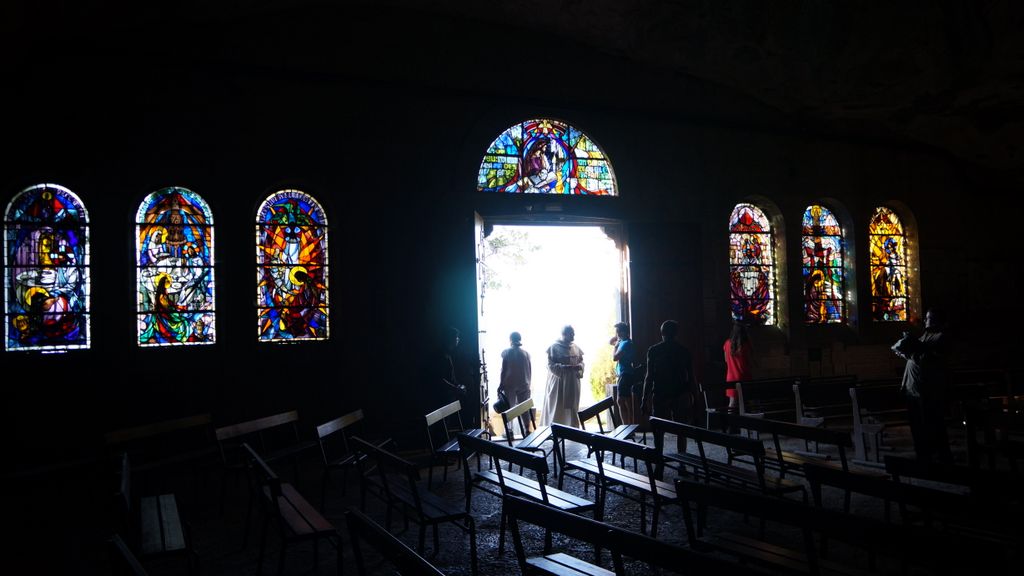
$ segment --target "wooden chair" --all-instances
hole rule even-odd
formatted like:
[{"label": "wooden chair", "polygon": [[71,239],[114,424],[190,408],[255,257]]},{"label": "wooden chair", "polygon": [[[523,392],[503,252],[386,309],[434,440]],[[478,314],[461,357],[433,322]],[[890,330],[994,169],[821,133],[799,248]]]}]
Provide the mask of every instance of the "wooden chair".
[{"label": "wooden chair", "polygon": [[428,488],[432,486],[433,465],[443,465],[443,481],[447,481],[447,467],[453,459],[458,466],[462,464],[458,458],[459,450],[457,439],[458,434],[467,434],[473,436],[484,436],[488,433],[482,428],[466,429],[461,418],[461,402],[456,400],[425,415],[426,431],[431,459],[429,464],[428,479]]},{"label": "wooden chair", "polygon": [[422,555],[425,547],[426,527],[431,526],[433,530],[434,554],[438,552],[440,545],[438,529],[439,524],[450,523],[468,533],[470,540],[470,551],[472,574],[477,575],[478,569],[475,521],[468,511],[453,506],[425,488],[419,478],[419,469],[417,465],[359,438],[354,436],[353,441],[358,451],[365,455],[374,466],[372,471],[366,472],[374,475],[387,504],[385,528],[390,529],[392,510],[398,510],[407,521],[411,520],[419,526],[419,534],[417,552]]},{"label": "wooden chair", "polygon": [[[282,483],[276,474],[260,456],[246,443],[242,443],[242,450],[247,455],[249,477],[251,485],[250,494],[256,495],[260,503],[264,518],[261,530],[260,545],[256,573],[260,575],[266,546],[266,538],[269,525],[273,522],[277,527],[281,542],[278,565],[278,574],[283,571],[288,545],[300,542],[313,541],[314,565],[318,564],[318,542],[322,539],[328,541],[337,550],[337,574],[342,574],[342,550],[340,534],[334,526],[326,519],[289,483]],[[248,532],[248,518],[244,529]]]},{"label": "wooden chair", "polygon": [[404,576],[443,576],[442,572],[371,519],[357,510],[349,509],[344,513],[356,565],[360,576],[365,576],[367,572],[360,543],[362,541],[369,543],[384,558],[398,569],[398,573]]},{"label": "wooden chair", "polygon": [[128,536],[133,547],[141,558],[173,556],[183,556],[186,560],[188,573],[193,574],[199,572],[199,557],[191,543],[189,524],[183,523],[175,495],[171,493],[139,497],[136,510],[132,487],[132,471],[128,454],[123,453],[120,460],[119,489],[115,497],[120,519],[120,531]]},{"label": "wooden chair", "polygon": [[[579,513],[597,509],[597,503],[547,485],[549,471],[546,458],[520,449],[510,447],[481,438],[467,435],[459,435],[459,442],[462,459],[466,461],[474,454],[488,458],[491,462],[491,470],[479,470],[474,474],[470,473],[468,467],[464,467],[465,483],[466,511],[470,512],[473,488],[483,481],[498,487],[498,491],[490,490],[481,485],[480,489],[500,497],[509,494],[514,494],[535,500],[567,512]],[[503,512],[499,537],[499,554],[503,553],[507,520]],[[524,469],[533,472],[533,479],[522,474]],[[514,465],[519,466],[520,474],[510,472]],[[502,471],[502,462],[508,463],[509,471]]]},{"label": "wooden chair", "polygon": [[[550,454],[550,450],[545,450],[544,443],[551,441],[553,446],[550,426],[537,427],[534,412],[534,405],[532,399],[528,399],[500,413],[505,431],[505,440],[508,446],[531,452],[540,452],[546,457]],[[519,423],[520,435],[516,440],[514,429],[516,423]]]},{"label": "wooden chair", "polygon": [[[598,428],[598,433],[619,440],[634,440],[638,424],[623,424],[618,413],[618,408],[613,397],[609,396],[602,400],[578,412],[581,428],[585,429],[586,423],[591,420],[596,420]],[[607,431],[600,416],[607,411],[609,415],[610,425]]]},{"label": "wooden chair", "polygon": [[221,492],[221,508],[223,512],[227,478],[229,474],[243,471],[248,464],[244,454],[235,455],[243,443],[255,442],[262,459],[266,463],[272,463],[282,459],[290,459],[293,467],[293,477],[297,479],[299,475],[297,457],[299,453],[317,446],[318,442],[311,440],[301,440],[297,426],[298,412],[293,410],[232,425],[220,427],[214,431],[224,473]]},{"label": "wooden chair", "polygon": [[[380,447],[386,446],[392,442],[391,438],[380,438],[372,439],[363,433],[361,424],[364,420],[363,410],[357,410],[316,426],[317,440],[322,457],[323,469],[321,499],[321,511],[326,503],[327,490],[332,483],[332,473],[339,470],[342,472],[342,481],[341,494],[345,495],[348,474],[348,470],[356,467],[356,460],[357,454],[351,446],[350,439],[352,435],[357,434]],[[365,501],[365,492],[361,494],[361,499]],[[337,444],[336,440],[340,440],[340,450]]]},{"label": "wooden chair", "polygon": [[118,534],[114,534],[108,541],[109,555],[113,576],[147,576],[147,572],[123,540]]},{"label": "wooden chair", "polygon": [[[504,497],[503,508],[508,517],[521,574],[549,574],[571,576],[604,576],[636,574],[641,572],[627,569],[625,558],[635,559],[648,565],[644,573],[656,573],[660,570],[672,573],[692,575],[703,574],[722,576],[744,576],[761,573],[734,562],[725,561],[627,530],[560,510],[513,495]],[[565,553],[553,553],[551,539],[546,539],[542,555],[528,556],[523,536],[523,523],[538,526],[548,532],[554,531],[575,540],[592,544],[596,551],[594,564]],[[613,572],[601,566],[601,550],[609,550]]]},{"label": "wooden chair", "polygon": [[[556,457],[566,452],[564,445],[568,440],[588,447],[588,458],[561,461],[558,487],[563,488],[565,476],[569,476],[588,484],[592,475],[598,504],[595,516],[599,520],[603,518],[607,493],[611,492],[640,503],[640,532],[646,534],[646,508],[648,499],[652,501],[651,535],[656,538],[660,511],[663,504],[675,500],[676,496],[674,486],[658,477],[662,462],[661,454],[653,448],[640,444],[553,423],[552,428],[555,439],[561,446],[556,452]],[[606,462],[607,454],[611,454],[613,463],[617,454],[622,462],[628,457],[634,460],[634,471]],[[568,474],[572,469],[584,472],[584,477]],[[636,472],[636,463],[643,463],[643,472]]]}]

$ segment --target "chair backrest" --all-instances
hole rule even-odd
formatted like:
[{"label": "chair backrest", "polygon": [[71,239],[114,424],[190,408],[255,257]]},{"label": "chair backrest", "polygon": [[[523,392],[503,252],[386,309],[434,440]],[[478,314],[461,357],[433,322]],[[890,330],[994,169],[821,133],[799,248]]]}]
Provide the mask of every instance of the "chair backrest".
[{"label": "chair backrest", "polygon": [[866,385],[862,383],[850,388],[849,392],[852,399],[854,412],[860,414],[906,407],[906,403],[899,384],[894,382],[887,384],[873,384]]},{"label": "chair backrest", "polygon": [[513,424],[518,421],[520,426],[520,432],[525,437],[527,428],[523,420],[528,419],[531,425],[530,429],[536,429],[536,423],[534,419],[533,412],[534,404],[532,398],[528,399],[500,413],[505,431],[505,438],[508,444],[512,447],[514,434]]},{"label": "chair backrest", "polygon": [[253,434],[257,435],[262,448],[267,448],[264,444],[263,432],[290,423],[295,442],[298,440],[298,429],[296,423],[298,419],[298,414],[296,410],[276,414],[215,429],[215,435],[223,464],[228,465],[227,447],[229,441]]},{"label": "chair backrest", "polygon": [[204,427],[210,425],[212,421],[211,413],[205,413],[196,415],[128,428],[108,432],[103,436],[107,445],[116,445],[141,440],[176,431]]},{"label": "chair backrest", "polygon": [[519,522],[524,522],[562,534],[572,539],[592,544],[597,548],[611,550],[614,572],[619,575],[628,573],[623,561],[624,556],[642,561],[673,573],[686,574],[712,574],[725,576],[746,575],[755,573],[740,564],[705,555],[625,529],[568,512],[517,496],[508,495],[503,498],[503,510],[508,516],[518,559],[523,574],[531,573],[527,564]]},{"label": "chair backrest", "polygon": [[853,447],[852,437],[848,432],[743,415],[720,413],[709,414],[709,428],[714,427],[719,428],[723,433],[732,428],[752,430],[771,438],[779,458],[783,458],[780,437],[787,437],[835,446],[838,448],[841,464],[844,470],[848,468],[846,448]]},{"label": "chair backrest", "polygon": [[620,425],[621,423],[613,397],[609,396],[590,406],[582,410],[578,411],[578,416],[581,426],[591,419],[596,417],[598,425],[598,430],[602,433],[606,432],[600,415],[607,410],[610,414],[612,428]]},{"label": "chair backrest", "polygon": [[281,483],[279,477],[248,443],[242,443],[241,448],[247,459],[247,469],[250,473],[250,481],[253,494],[258,494],[262,492],[262,488],[265,487],[269,490],[269,500],[273,505],[276,512],[280,512],[277,508],[277,504],[281,494]]},{"label": "chair backrest", "polygon": [[350,508],[344,513],[355,558],[360,574],[364,573],[363,560],[359,544],[360,539],[370,543],[380,554],[384,558],[399,569],[399,573],[405,576],[443,576],[442,572],[374,521],[357,510]]},{"label": "chair backrest", "polygon": [[129,548],[118,534],[114,534],[108,542],[109,554],[113,576],[147,576],[147,572]]},{"label": "chair backrest", "polygon": [[[456,400],[425,415],[426,431],[429,445],[432,452],[436,449],[435,435],[433,431],[436,425],[440,424],[443,431],[445,441],[452,440],[451,431],[459,432],[465,429],[462,423],[461,416],[461,402]],[[457,420],[457,427],[453,428],[448,423],[448,417],[455,416]]]},{"label": "chair backrest", "polygon": [[340,433],[343,449],[345,453],[351,453],[351,447],[349,443],[347,430],[364,419],[363,411],[359,409],[319,425],[316,428],[317,437],[324,463],[327,464],[330,459],[328,445],[328,438],[336,433]]}]

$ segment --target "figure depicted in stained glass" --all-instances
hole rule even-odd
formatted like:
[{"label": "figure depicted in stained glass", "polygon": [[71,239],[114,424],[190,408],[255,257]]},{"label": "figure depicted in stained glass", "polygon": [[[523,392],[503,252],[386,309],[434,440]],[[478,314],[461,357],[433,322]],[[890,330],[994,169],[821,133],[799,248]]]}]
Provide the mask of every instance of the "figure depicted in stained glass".
[{"label": "figure depicted in stained glass", "polygon": [[871,255],[872,314],[876,321],[905,321],[907,317],[907,300],[908,292],[906,282],[907,261],[906,250],[906,236],[899,218],[892,210],[886,207],[877,207],[869,224],[869,232]]},{"label": "figure depicted in stained glass", "polygon": [[559,121],[542,119],[525,121],[506,130],[492,143],[482,161],[478,175],[478,190],[491,192],[593,195],[615,195],[616,191],[610,164],[603,153],[592,140],[575,128]]},{"label": "figure depicted in stained glass", "polygon": [[843,241],[841,228],[831,211],[821,205],[812,205],[804,212],[802,233],[805,323],[839,323],[845,319],[844,294],[844,285],[845,279]]},{"label": "figure depicted in stained glass", "polygon": [[257,231],[257,260],[260,267],[257,296],[258,306],[258,336],[263,341],[279,341],[324,339],[328,337],[327,244],[327,221],[321,206],[310,196],[298,190],[284,190],[274,194],[265,201],[258,212]]},{"label": "figure depicted in stained glass", "polygon": [[757,325],[774,323],[774,265],[771,227],[765,214],[754,205],[742,203],[735,207],[730,218],[730,292],[732,315],[735,320]]},{"label": "figure depicted in stained glass", "polygon": [[215,330],[212,213],[204,200],[192,191],[171,186],[150,194],[142,203],[137,214],[137,255],[138,341],[141,346],[185,344],[209,344],[215,342]]},{"label": "figure depicted in stained glass", "polygon": [[7,350],[63,350],[89,347],[89,309],[88,215],[79,198],[66,188],[52,184],[42,184],[25,189],[11,201],[6,211],[5,264],[7,294],[5,346]]}]

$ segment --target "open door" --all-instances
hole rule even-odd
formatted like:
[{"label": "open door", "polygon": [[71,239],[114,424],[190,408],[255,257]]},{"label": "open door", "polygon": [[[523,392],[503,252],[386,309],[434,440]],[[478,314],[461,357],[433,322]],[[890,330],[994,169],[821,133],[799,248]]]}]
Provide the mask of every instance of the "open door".
[{"label": "open door", "polygon": [[487,265],[485,261],[487,229],[483,219],[478,213],[474,213],[474,227],[476,270],[478,319],[477,323],[480,366],[479,406],[481,427],[494,437],[495,433],[491,422],[489,382],[488,373],[487,338],[486,292],[487,288],[485,269]]}]

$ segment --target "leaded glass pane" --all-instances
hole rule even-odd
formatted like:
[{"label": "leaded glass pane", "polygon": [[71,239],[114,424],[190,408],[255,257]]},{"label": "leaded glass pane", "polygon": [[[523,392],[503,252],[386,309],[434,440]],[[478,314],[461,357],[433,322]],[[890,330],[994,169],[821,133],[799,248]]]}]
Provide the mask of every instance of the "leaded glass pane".
[{"label": "leaded glass pane", "polygon": [[774,266],[773,241],[769,222],[763,211],[751,204],[737,204],[730,217],[729,226],[730,255],[730,296],[732,316],[736,320],[754,324],[774,324]]},{"label": "leaded glass pane", "polygon": [[842,323],[845,319],[845,282],[844,241],[841,228],[833,213],[822,205],[812,205],[807,208],[803,216],[802,243],[802,271],[804,290],[804,318],[806,323]]},{"label": "leaded glass pane", "polygon": [[89,229],[88,214],[80,199],[68,189],[54,184],[40,184],[23,190],[10,201],[5,214],[5,240],[4,263],[6,294],[5,323],[5,350],[63,351],[90,347],[90,309]]},{"label": "leaded glass pane", "polygon": [[209,207],[199,195],[185,188],[169,187],[150,194],[141,204],[136,217],[138,342],[140,346],[190,345],[211,344],[215,342],[215,302],[213,218]]},{"label": "leaded glass pane", "polygon": [[328,338],[328,263],[327,220],[321,205],[306,193],[296,190],[284,190],[271,195],[259,208],[256,227],[257,243],[257,330],[260,341],[280,341],[321,340]]},{"label": "leaded glass pane", "polygon": [[601,149],[588,137],[577,129],[560,121],[545,119],[536,119],[523,122],[508,129],[492,142],[482,160],[478,174],[478,190],[488,192],[593,195],[617,195],[611,165]]},{"label": "leaded glass pane", "polygon": [[872,314],[875,321],[907,321],[907,258],[906,237],[900,218],[888,207],[877,207],[869,224],[870,264],[871,270]]}]

